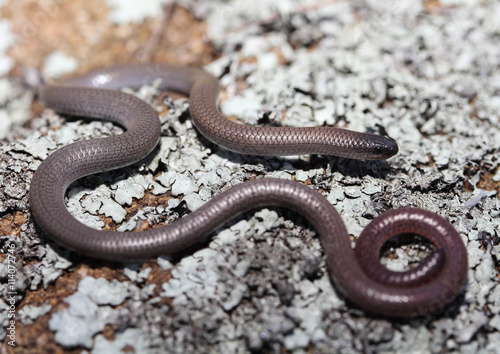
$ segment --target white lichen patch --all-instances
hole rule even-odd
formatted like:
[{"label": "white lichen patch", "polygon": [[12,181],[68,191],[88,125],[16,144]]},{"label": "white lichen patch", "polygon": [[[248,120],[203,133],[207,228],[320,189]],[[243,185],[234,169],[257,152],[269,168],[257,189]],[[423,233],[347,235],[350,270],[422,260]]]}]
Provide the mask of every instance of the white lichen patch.
[{"label": "white lichen patch", "polygon": [[113,311],[111,307],[107,306],[99,306],[94,302],[84,293],[78,292],[67,297],[65,301],[69,306],[68,308],[57,312],[52,316],[49,322],[49,328],[55,332],[55,340],[61,345],[65,347],[82,346],[87,348],[91,348],[93,344],[92,337],[103,330],[106,324],[110,323]]},{"label": "white lichen patch", "polygon": [[46,314],[49,313],[52,307],[49,303],[45,302],[42,306],[36,306],[28,305],[24,306],[21,310],[19,310],[20,319],[23,324],[32,324],[37,318]]}]

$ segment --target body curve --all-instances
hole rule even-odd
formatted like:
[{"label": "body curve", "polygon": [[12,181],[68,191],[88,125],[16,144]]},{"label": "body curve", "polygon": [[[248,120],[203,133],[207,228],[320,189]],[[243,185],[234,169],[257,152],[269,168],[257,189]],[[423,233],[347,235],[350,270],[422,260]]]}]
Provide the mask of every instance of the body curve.
[{"label": "body curve", "polygon": [[[363,159],[379,159],[394,155],[398,146],[388,138],[333,128],[275,128],[251,127],[228,121],[217,109],[218,80],[201,69],[154,64],[149,65],[131,65],[96,71],[88,75],[68,80],[62,85],[40,87],[39,94],[44,104],[59,113],[85,116],[110,120],[124,127],[126,132],[118,136],[75,143],[57,150],[46,159],[37,170],[31,183],[30,202],[33,215],[40,226],[49,236],[66,247],[88,256],[116,261],[139,260],[159,255],[174,254],[194,244],[235,216],[248,210],[264,206],[280,206],[289,208],[305,216],[317,230],[324,248],[331,277],[339,289],[351,300],[364,309],[374,313],[392,317],[418,316],[441,309],[459,293],[465,281],[467,270],[467,256],[461,239],[452,226],[439,216],[419,209],[406,208],[384,214],[367,227],[367,239],[376,244],[375,248],[363,244],[353,252],[349,236],[341,218],[335,209],[321,194],[299,183],[275,179],[261,179],[240,184],[217,196],[189,215],[169,225],[135,233],[121,233],[92,229],[78,222],[67,210],[64,203],[65,192],[70,183],[83,176],[128,165],[149,154],[159,140],[161,127],[156,112],[142,100],[114,89],[125,86],[138,86],[151,83],[157,78],[162,79],[162,87],[190,94],[190,113],[197,129],[210,140],[233,151],[261,155],[276,155],[316,153]],[[380,249],[387,236],[397,232],[414,232],[430,239],[438,251],[418,268],[401,275],[385,273],[380,277],[364,270],[377,262]]]}]

